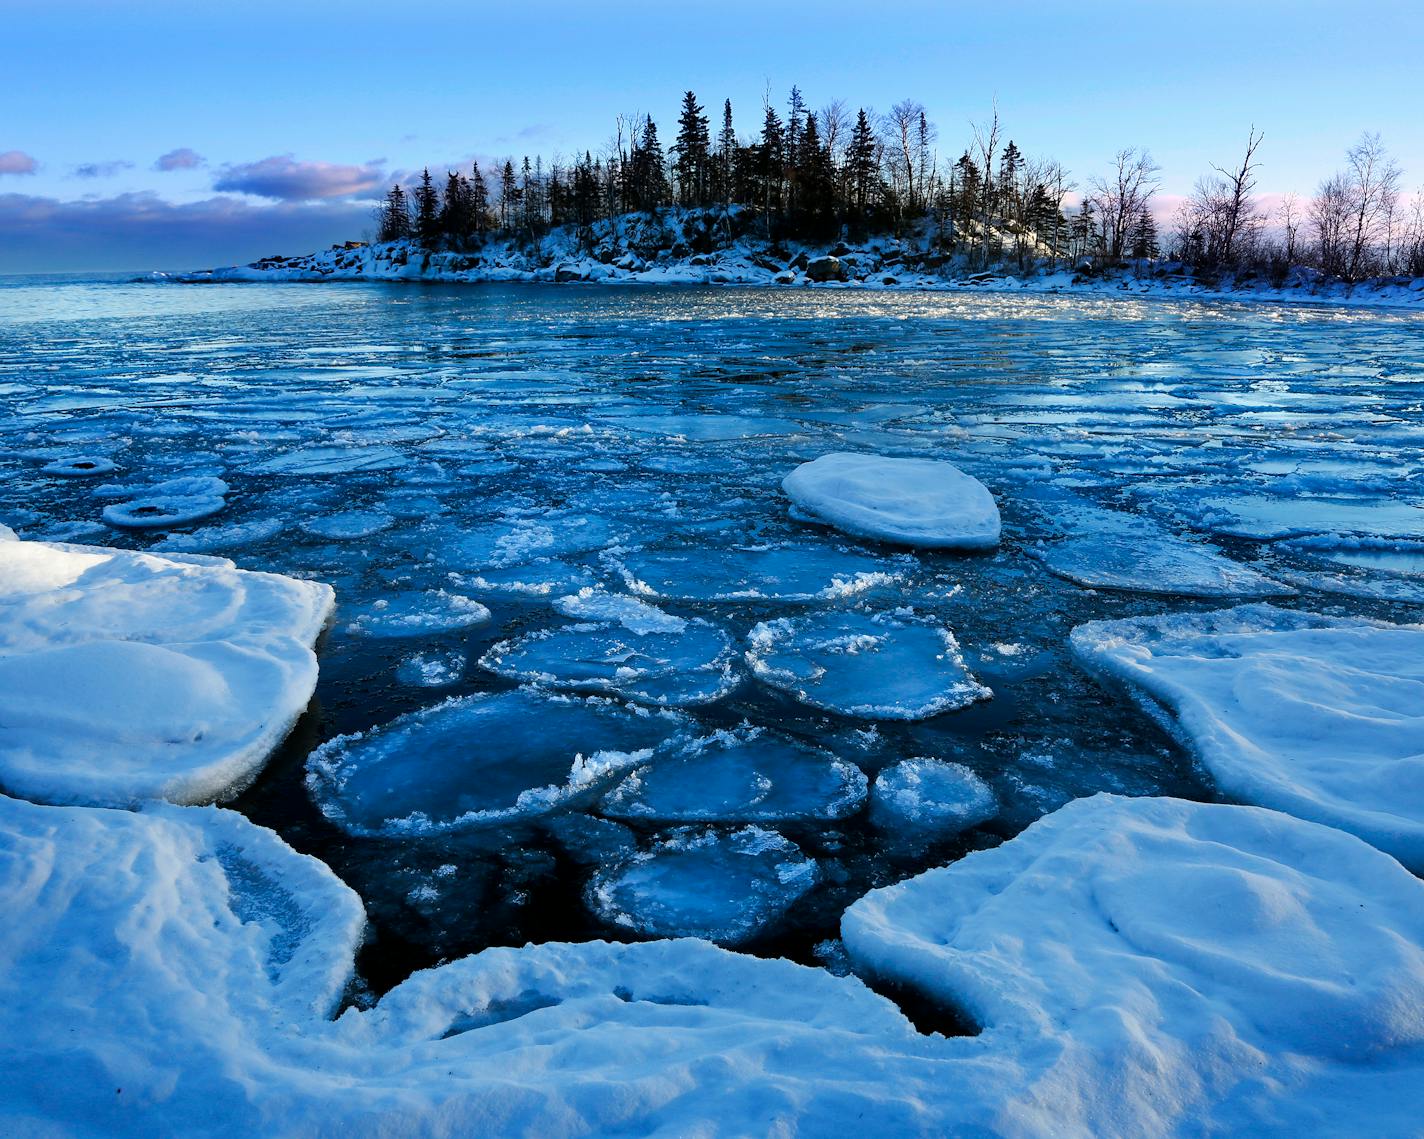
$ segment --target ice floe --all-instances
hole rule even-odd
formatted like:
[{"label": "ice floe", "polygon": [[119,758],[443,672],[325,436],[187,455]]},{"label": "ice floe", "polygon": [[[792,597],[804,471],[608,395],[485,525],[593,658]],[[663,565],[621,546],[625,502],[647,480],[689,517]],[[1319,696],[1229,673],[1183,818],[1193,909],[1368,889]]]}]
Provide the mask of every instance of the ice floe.
[{"label": "ice floe", "polygon": [[992,696],[992,692],[974,678],[965,664],[953,632],[931,621],[886,613],[828,612],[758,623],[749,634],[746,658],[757,679],[817,708],[868,719],[917,720],[960,708]]},{"label": "ice floe", "polygon": [[984,1030],[976,1043],[988,1054],[1012,1052],[1025,1064],[989,1132],[1022,1135],[1405,1134],[1417,1127],[1417,1093],[1424,1060],[1424,886],[1391,859],[1348,834],[1259,808],[1101,795],[1072,803],[1002,845],[865,896],[842,920],[843,942],[857,968],[967,1012]]},{"label": "ice floe", "polygon": [[683,720],[673,713],[630,708],[606,699],[570,697],[524,690],[459,698],[399,718],[368,733],[337,737],[318,748],[308,759],[308,789],[325,816],[354,835],[411,836],[472,829],[538,817],[579,798],[594,795],[619,774],[654,757],[654,750],[685,728]]},{"label": "ice floe", "polygon": [[402,592],[376,599],[357,612],[346,627],[347,631],[358,636],[399,638],[441,634],[482,624],[490,620],[490,610],[478,601],[443,590]]},{"label": "ice floe", "polygon": [[693,740],[630,773],[599,805],[602,813],[611,817],[676,822],[773,822],[791,820],[843,818],[858,809],[866,797],[866,778],[858,768],[824,750],[760,728],[744,725]]},{"label": "ice floe", "polygon": [[43,473],[75,478],[95,477],[111,473],[118,469],[116,464],[110,459],[96,456],[78,456],[67,459],[56,459],[45,464],[41,469]]},{"label": "ice floe", "polygon": [[1259,604],[1221,611],[1095,622],[1077,627],[1070,638],[1074,654],[1089,670],[1119,685],[1184,738],[1226,795],[1348,830],[1386,850],[1416,870],[1424,870],[1424,627],[1318,615]]},{"label": "ice floe", "polygon": [[[677,631],[634,631],[621,622],[617,625],[583,623],[531,633],[519,639],[497,643],[478,661],[483,668],[514,680],[579,691],[607,693],[654,705],[689,706],[714,702],[732,692],[741,678],[735,666],[736,648],[727,633],[703,619],[685,619]],[[664,628],[661,614],[650,625]]]},{"label": "ice floe", "polygon": [[597,872],[587,888],[591,906],[606,922],[650,937],[701,937],[723,944],[738,944],[762,930],[816,884],[817,866],[793,843],[773,831],[751,826],[732,832],[680,828],[650,849]]},{"label": "ice floe", "polygon": [[981,482],[949,463],[937,460],[837,452],[801,465],[784,478],[782,485],[800,518],[825,524],[855,536],[923,548],[991,549],[999,543],[1001,519],[992,494]]},{"label": "ice floe", "polygon": [[835,601],[899,584],[918,567],[913,557],[879,558],[834,547],[806,543],[757,549],[721,549],[711,556],[705,548],[632,552],[616,560],[630,591],[657,599],[699,601]]},{"label": "ice floe", "polygon": [[870,820],[874,825],[900,840],[932,840],[946,838],[994,818],[998,811],[998,803],[992,790],[973,771],[961,764],[930,758],[911,758],[892,765],[879,773],[871,790]]},{"label": "ice floe", "polygon": [[223,559],[165,557],[105,548],[8,541],[0,546],[0,782],[10,791],[43,801],[124,805],[147,797],[197,803],[228,797],[252,779],[304,710],[315,688],[317,669],[312,647],[332,609],[330,587],[267,573],[242,572]]}]

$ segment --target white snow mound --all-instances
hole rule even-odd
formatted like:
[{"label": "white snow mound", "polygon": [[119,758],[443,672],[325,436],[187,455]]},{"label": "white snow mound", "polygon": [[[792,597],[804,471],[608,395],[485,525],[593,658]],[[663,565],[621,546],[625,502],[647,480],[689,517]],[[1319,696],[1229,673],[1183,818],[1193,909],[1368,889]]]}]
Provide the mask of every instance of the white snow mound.
[{"label": "white snow mound", "polygon": [[859,537],[924,548],[988,549],[997,546],[1000,536],[1000,514],[991,492],[982,483],[948,462],[917,458],[902,458],[841,452],[829,454],[799,466],[782,481],[798,515]]},{"label": "white snow mound", "polygon": [[331,587],[272,574],[241,571],[223,558],[168,557],[104,548],[7,540],[0,547],[0,784],[11,793],[44,802],[126,805],[151,797],[191,804],[229,797],[250,782],[305,709],[315,688],[318,669],[312,647],[334,605]]},{"label": "white snow mound", "polygon": [[1075,654],[1088,668],[1118,683],[1184,738],[1227,795],[1351,831],[1419,871],[1424,869],[1424,626],[1393,625],[1356,618],[1328,617],[1257,604],[1209,613],[1171,615],[1089,623],[1074,630],[1070,641]]}]

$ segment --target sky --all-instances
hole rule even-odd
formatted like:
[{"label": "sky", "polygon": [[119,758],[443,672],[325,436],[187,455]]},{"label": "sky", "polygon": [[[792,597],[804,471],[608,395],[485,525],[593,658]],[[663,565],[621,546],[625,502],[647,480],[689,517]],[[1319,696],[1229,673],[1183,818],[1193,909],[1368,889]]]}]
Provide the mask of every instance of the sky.
[{"label": "sky", "polygon": [[1027,154],[1055,158],[1084,186],[1123,146],[1146,146],[1163,169],[1159,214],[1167,215],[1200,175],[1237,158],[1252,124],[1262,131],[1261,193],[1310,193],[1363,131],[1378,131],[1412,187],[1424,184],[1424,0],[1243,0],[1030,2],[722,3],[424,0],[420,3],[304,0],[5,0],[0,59],[0,273],[202,267],[318,248],[372,229],[372,202],[391,181],[427,164],[437,172],[477,159],[598,152],[619,114],[652,113],[670,141],[682,92],[691,88],[714,115],[730,97],[740,133],[753,134],[767,93],[780,108],[794,83],[814,108],[834,98],[880,111],[907,97],[925,104],[946,160],[958,155],[996,103],[1007,133]]}]

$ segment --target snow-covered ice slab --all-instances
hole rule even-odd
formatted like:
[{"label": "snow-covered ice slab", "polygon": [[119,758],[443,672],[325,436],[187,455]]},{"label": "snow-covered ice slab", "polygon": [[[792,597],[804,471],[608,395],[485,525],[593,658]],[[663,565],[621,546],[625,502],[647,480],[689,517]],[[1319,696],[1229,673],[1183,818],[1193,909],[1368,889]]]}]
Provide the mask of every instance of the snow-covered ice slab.
[{"label": "snow-covered ice slab", "polygon": [[123,805],[151,797],[192,804],[230,797],[251,781],[303,712],[315,688],[318,667],[312,648],[334,604],[331,587],[272,574],[241,571],[222,558],[168,557],[105,548],[9,541],[0,543],[0,782],[12,793],[47,802]]},{"label": "snow-covered ice slab", "polygon": [[426,835],[484,827],[539,817],[580,797],[591,797],[622,773],[653,758],[660,746],[685,728],[682,718],[673,713],[630,708],[605,699],[568,697],[525,689],[459,698],[399,718],[369,733],[335,737],[308,757],[308,789],[325,816],[351,834],[366,836]]},{"label": "snow-covered ice slab", "polygon": [[1407,1134],[1417,1128],[1418,1090],[1424,1068],[1424,886],[1391,859],[1345,833],[1258,808],[1100,795],[1071,803],[1003,845],[867,895],[848,910],[841,923],[844,943],[858,969],[910,986],[969,1014],[985,1029],[977,1042],[988,1052],[1010,1051],[1025,1059],[1024,1083],[993,1133],[1099,1135],[1254,1134]]},{"label": "snow-covered ice slab", "polygon": [[[514,680],[576,691],[606,693],[660,706],[692,706],[714,702],[734,690],[741,678],[734,666],[735,645],[723,630],[701,619],[681,620],[681,627],[659,631],[644,625],[638,632],[621,622],[616,625],[584,623],[533,633],[517,640],[497,643],[478,661],[483,668]],[[638,615],[630,609],[622,613],[637,625]],[[644,604],[643,608],[656,615],[657,611]]]},{"label": "snow-covered ice slab", "polygon": [[969,672],[952,631],[931,622],[896,615],[853,612],[830,612],[795,618],[782,618],[758,624],[749,634],[746,658],[756,678],[815,707],[847,715],[871,719],[916,720],[958,709],[993,695]]},{"label": "snow-covered ice slab", "polygon": [[1088,623],[1074,630],[1070,641],[1076,657],[1093,672],[1125,686],[1128,692],[1182,735],[1227,795],[1351,831],[1418,870],[1424,870],[1424,626],[1397,625],[1251,605],[1204,614],[1185,614]]},{"label": "snow-covered ice slab", "polygon": [[822,545],[793,545],[760,549],[723,549],[712,553],[705,549],[640,551],[623,556],[618,563],[629,590],[655,599],[722,602],[755,600],[786,601],[838,600],[853,597],[872,589],[897,585],[918,566],[912,557],[879,558]]},{"label": "snow-covered ice slab", "polygon": [[791,820],[843,818],[858,809],[866,796],[866,778],[859,769],[826,751],[757,727],[745,725],[688,742],[676,751],[632,772],[601,801],[600,811],[609,817],[680,822],[771,822]]},{"label": "snow-covered ice slab", "polygon": [[999,510],[989,489],[947,461],[836,452],[799,466],[783,479],[783,488],[794,504],[792,513],[806,520],[821,523],[856,536],[923,548],[990,549],[998,545],[1000,534]]},{"label": "snow-covered ice slab", "polygon": [[1000,809],[993,792],[973,771],[961,764],[930,758],[911,758],[892,765],[879,773],[871,791],[870,817],[873,824],[891,835],[892,839],[917,840],[947,838],[994,818]]},{"label": "snow-covered ice slab", "polygon": [[462,595],[443,590],[402,592],[376,600],[357,613],[345,628],[354,635],[383,638],[401,638],[442,634],[485,623],[491,619],[490,611],[481,603]]},{"label": "snow-covered ice slab", "polygon": [[1276,498],[1257,495],[1209,496],[1193,501],[1183,497],[1171,499],[1170,505],[1215,533],[1264,540],[1330,533],[1372,536],[1383,539],[1424,539],[1424,506],[1385,498],[1356,499],[1300,497]]},{"label": "snow-covered ice slab", "polygon": [[651,849],[596,873],[587,888],[591,907],[607,922],[651,937],[701,937],[723,944],[737,944],[760,932],[816,884],[817,864],[781,835],[752,825],[732,833],[692,828],[679,829]]}]

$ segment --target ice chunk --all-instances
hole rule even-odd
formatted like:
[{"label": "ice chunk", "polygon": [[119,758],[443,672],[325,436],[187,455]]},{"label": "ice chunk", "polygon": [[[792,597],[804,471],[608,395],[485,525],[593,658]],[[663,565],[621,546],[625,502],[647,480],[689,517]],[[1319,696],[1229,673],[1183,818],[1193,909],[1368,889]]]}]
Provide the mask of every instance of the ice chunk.
[{"label": "ice chunk", "polygon": [[400,593],[374,601],[358,612],[346,627],[348,632],[357,635],[375,637],[408,637],[441,634],[485,623],[490,619],[491,613],[484,605],[467,597],[441,590]]},{"label": "ice chunk", "polygon": [[226,499],[214,496],[187,496],[149,495],[126,502],[112,504],[104,508],[102,515],[104,522],[116,528],[129,529],[163,529],[183,526],[221,512],[226,506]]},{"label": "ice chunk", "polygon": [[601,812],[612,817],[680,822],[772,822],[786,820],[843,818],[859,808],[866,795],[866,779],[859,769],[823,750],[747,724],[697,739],[628,775],[601,803]]},{"label": "ice chunk", "polygon": [[669,614],[631,596],[613,593],[591,586],[556,600],[553,607],[559,612],[574,618],[620,624],[629,631],[639,635],[658,633],[680,634],[686,630],[688,622],[682,618]]},{"label": "ice chunk", "polygon": [[390,528],[395,520],[391,515],[376,511],[365,511],[351,510],[310,519],[302,525],[307,532],[322,538],[337,540],[357,539],[370,536]]},{"label": "ice chunk", "polygon": [[9,791],[42,801],[124,805],[148,797],[196,803],[229,797],[253,778],[302,713],[315,689],[317,670],[313,648],[334,600],[330,587],[269,574],[240,571],[221,559],[176,560],[128,551],[7,541],[0,548],[0,780]]},{"label": "ice chunk", "polygon": [[982,483],[945,461],[838,452],[826,455],[793,470],[781,484],[800,516],[861,537],[926,548],[987,549],[999,544],[1000,516],[992,494]]},{"label": "ice chunk", "polygon": [[397,677],[401,683],[412,686],[434,688],[445,687],[458,682],[465,675],[466,657],[460,652],[417,653],[401,662],[397,669]]},{"label": "ice chunk", "polygon": [[576,514],[547,514],[537,518],[502,522],[480,529],[442,535],[439,541],[428,553],[432,559],[453,569],[463,571],[516,566],[539,560],[564,557],[602,548],[614,542],[614,529],[601,518]]},{"label": "ice chunk", "polygon": [[1310,614],[1259,604],[1221,611],[1088,623],[1072,631],[1072,651],[1090,670],[1121,685],[1150,711],[1164,716],[1185,739],[1227,795],[1354,832],[1414,868],[1424,871],[1424,628]]},{"label": "ice chunk", "polygon": [[633,709],[604,699],[567,697],[524,690],[459,698],[397,719],[369,733],[338,737],[322,745],[308,758],[308,789],[324,814],[351,834],[398,836],[458,831],[538,817],[576,798],[594,795],[615,776],[651,758],[656,749],[685,728],[683,719],[674,713]]},{"label": "ice chunk", "polygon": [[1257,495],[1206,496],[1197,502],[1173,501],[1190,517],[1199,518],[1212,532],[1261,540],[1326,533],[1371,535],[1393,539],[1424,539],[1424,506],[1388,499],[1327,498],[1306,497],[1276,498]]},{"label": "ice chunk", "polygon": [[634,632],[625,628],[586,623],[533,633],[518,640],[497,643],[480,659],[480,666],[511,679],[578,691],[605,692],[646,703],[671,706],[689,706],[714,702],[731,692],[739,682],[733,643],[723,630],[701,619],[689,619],[680,632]]},{"label": "ice chunk", "polygon": [[1100,795],[1071,803],[1005,844],[868,895],[849,908],[842,922],[843,941],[858,970],[906,986],[966,1012],[984,1028],[978,1043],[988,1054],[1009,1047],[1027,1063],[1015,1101],[1034,1104],[1032,1134],[1297,1134],[1318,1128],[1322,1112],[1344,1131],[1404,1132],[1389,1092],[1418,1078],[1424,1053],[1424,886],[1391,859],[1345,833],[1258,808]]},{"label": "ice chunk", "polygon": [[961,708],[993,695],[969,673],[952,631],[930,622],[897,615],[831,612],[759,623],[749,634],[746,658],[756,678],[813,706],[846,715],[874,719],[917,720]]},{"label": "ice chunk", "polygon": [[577,592],[594,584],[594,577],[585,567],[569,565],[554,559],[540,559],[512,567],[488,568],[472,573],[451,573],[450,578],[462,588],[475,593],[516,598],[543,598]]},{"label": "ice chunk", "polygon": [[409,460],[399,451],[392,447],[380,445],[355,446],[333,445],[317,445],[277,454],[250,467],[250,473],[301,477],[387,471],[405,466]]},{"label": "ice chunk", "polygon": [[699,601],[777,600],[782,601],[838,600],[900,583],[918,567],[913,557],[877,558],[828,546],[805,544],[761,549],[725,549],[712,552],[704,548],[636,552],[624,556],[618,561],[629,590],[654,598]]},{"label": "ice chunk", "polygon": [[65,477],[91,477],[104,475],[117,471],[117,465],[108,458],[93,456],[78,456],[73,458],[53,460],[42,467],[43,473],[58,475]]},{"label": "ice chunk", "polygon": [[747,827],[733,833],[683,828],[645,852],[596,873],[588,889],[589,904],[604,921],[650,937],[701,937],[723,944],[737,944],[760,932],[816,884],[816,864],[787,839],[763,828]]},{"label": "ice chunk", "polygon": [[961,764],[929,758],[912,758],[895,764],[879,773],[872,788],[870,817],[874,825],[902,839],[946,838],[993,818],[998,812],[998,804],[992,791],[973,771]]}]

